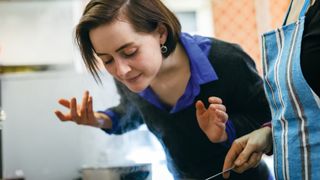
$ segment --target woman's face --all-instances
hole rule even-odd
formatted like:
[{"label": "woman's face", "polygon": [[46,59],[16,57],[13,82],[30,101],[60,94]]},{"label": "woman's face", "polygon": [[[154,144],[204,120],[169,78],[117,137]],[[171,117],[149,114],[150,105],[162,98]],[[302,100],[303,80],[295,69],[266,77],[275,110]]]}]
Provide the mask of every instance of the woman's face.
[{"label": "woman's face", "polygon": [[118,20],[110,24],[100,26],[90,31],[89,35],[94,49],[97,55],[102,61],[107,71],[118,80],[127,86],[132,92],[140,92],[150,85],[157,75],[162,64],[163,58],[160,49],[160,44],[164,42],[162,39],[164,39],[157,30],[151,33],[136,33],[128,22]]}]

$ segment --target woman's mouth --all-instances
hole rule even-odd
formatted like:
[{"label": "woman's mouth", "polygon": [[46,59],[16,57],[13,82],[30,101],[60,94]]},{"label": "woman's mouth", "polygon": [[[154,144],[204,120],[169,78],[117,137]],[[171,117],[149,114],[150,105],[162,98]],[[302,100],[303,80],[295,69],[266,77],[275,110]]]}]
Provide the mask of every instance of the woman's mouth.
[{"label": "woman's mouth", "polygon": [[134,82],[138,81],[138,80],[141,75],[142,74],[139,74],[135,76],[130,78],[125,79],[125,81],[126,81],[130,83],[134,83]]}]

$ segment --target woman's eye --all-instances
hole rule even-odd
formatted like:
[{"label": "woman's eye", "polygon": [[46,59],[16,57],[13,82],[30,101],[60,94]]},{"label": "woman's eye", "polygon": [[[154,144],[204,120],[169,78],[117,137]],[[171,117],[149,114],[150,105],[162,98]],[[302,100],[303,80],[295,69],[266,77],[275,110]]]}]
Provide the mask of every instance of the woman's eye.
[{"label": "woman's eye", "polygon": [[108,60],[105,60],[102,62],[106,65],[110,64],[114,61],[113,60],[112,58]]},{"label": "woman's eye", "polygon": [[123,55],[126,57],[130,57],[134,55],[137,51],[137,49],[135,48],[131,48],[127,50],[125,50],[123,51]]}]

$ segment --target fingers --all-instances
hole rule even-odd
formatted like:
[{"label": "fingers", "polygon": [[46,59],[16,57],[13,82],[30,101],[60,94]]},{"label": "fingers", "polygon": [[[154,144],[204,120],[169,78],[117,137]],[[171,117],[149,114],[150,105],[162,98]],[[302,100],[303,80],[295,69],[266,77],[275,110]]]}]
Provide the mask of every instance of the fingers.
[{"label": "fingers", "polygon": [[86,124],[88,119],[88,111],[87,113],[88,108],[89,94],[89,92],[87,91],[85,91],[82,99],[82,104],[80,108],[80,112],[81,116],[80,117],[80,122],[78,123],[82,124]]},{"label": "fingers", "polygon": [[[223,171],[232,167],[236,164],[234,163],[237,158],[242,151],[243,149],[243,147],[239,141],[234,141],[234,142],[228,152],[225,158],[224,164],[223,167]],[[225,173],[223,173],[223,178],[228,179],[230,175],[230,173],[229,171]]]},{"label": "fingers", "polygon": [[247,170],[251,168],[256,167],[258,165],[259,165],[262,155],[262,153],[252,153],[248,161],[243,163],[241,166],[236,166],[234,169],[234,171],[238,173],[242,173]]},{"label": "fingers", "polygon": [[59,98],[58,103],[67,108],[70,108],[70,101],[65,99],[60,99]]},{"label": "fingers", "polygon": [[208,115],[207,110],[204,105],[204,104],[200,99],[198,102],[197,100],[195,107],[196,105],[196,114],[198,123],[201,129],[203,130],[207,129],[208,119]]},{"label": "fingers", "polygon": [[257,149],[255,148],[257,147],[251,144],[247,143],[245,147],[239,156],[236,162],[235,163],[236,166],[241,166],[244,164],[242,163],[248,162],[249,158],[255,153]]},{"label": "fingers", "polygon": [[[225,126],[225,124],[228,119],[228,114],[225,112],[226,110],[225,106],[222,104],[210,104],[207,110],[204,104],[201,100],[198,100],[195,105],[196,107],[196,113],[198,121],[200,125],[200,127],[205,128],[206,125],[209,121],[209,119],[214,120],[217,126],[224,128]],[[210,102],[215,103],[222,103],[222,101],[220,98],[214,97],[210,97],[209,100]]]},{"label": "fingers", "polygon": [[196,103],[196,112],[197,110],[196,114],[197,112],[197,116],[200,116],[206,112],[206,109],[203,102],[200,100],[199,99]]},{"label": "fingers", "polygon": [[218,97],[212,97],[214,96],[210,97],[209,97],[208,101],[210,102],[208,103],[215,104],[222,104],[222,99]]},{"label": "fingers", "polygon": [[[59,110],[55,110],[54,112],[57,117],[62,121],[71,121],[72,119],[70,115],[71,114],[64,114],[60,111]],[[70,108],[70,101],[69,101],[65,99],[60,99],[59,98],[58,103],[67,108]]]},{"label": "fingers", "polygon": [[214,112],[216,116],[221,122],[225,123],[228,119],[228,114],[224,111],[220,109],[216,109],[215,106],[216,105],[211,104],[209,107],[209,108],[213,114]]},{"label": "fingers", "polygon": [[88,91],[85,91],[83,95],[81,104],[77,104],[77,100],[74,97],[69,100],[65,99],[60,99],[59,98],[58,103],[67,108],[69,108],[69,113],[62,113],[62,112],[58,110],[54,111],[54,112],[58,118],[62,121],[73,121],[79,124],[87,125],[92,124],[92,123],[95,119],[93,109],[92,101],[92,97],[90,96]]},{"label": "fingers", "polygon": [[[226,107],[222,104],[222,100],[220,98],[216,97],[210,97],[208,100],[208,101],[210,104],[210,108],[215,109],[216,109],[226,112]],[[204,103],[200,100],[199,99],[196,103],[196,108],[201,114],[205,112],[207,109],[205,107]]]},{"label": "fingers", "polygon": [[62,121],[71,121],[72,119],[70,115],[65,115],[61,112],[57,110],[55,111],[54,112],[58,118]]},{"label": "fingers", "polygon": [[93,108],[93,103],[92,96],[89,96],[88,105],[87,114],[88,112],[87,116],[88,114],[88,121],[94,121],[95,119]]},{"label": "fingers", "polygon": [[222,99],[221,99],[217,97],[210,97],[208,100],[210,104],[209,109],[213,112],[215,112],[218,118],[222,120],[222,122],[226,122],[228,118],[228,114],[226,112],[226,108],[222,103]]},{"label": "fingers", "polygon": [[210,108],[216,109],[221,111],[226,112],[226,107],[222,104],[210,104]]},{"label": "fingers", "polygon": [[253,168],[255,168],[259,165],[263,155],[263,153],[258,153],[257,159],[255,165],[254,163]]},{"label": "fingers", "polygon": [[77,124],[78,123],[80,122],[80,118],[77,112],[77,103],[76,98],[72,98],[71,101],[70,108],[70,112],[73,122],[74,120]]}]

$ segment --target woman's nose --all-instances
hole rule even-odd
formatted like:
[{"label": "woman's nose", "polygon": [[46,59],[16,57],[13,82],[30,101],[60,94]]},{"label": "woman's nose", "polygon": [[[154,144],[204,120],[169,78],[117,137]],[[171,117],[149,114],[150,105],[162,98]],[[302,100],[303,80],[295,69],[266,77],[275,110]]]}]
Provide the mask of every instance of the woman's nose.
[{"label": "woman's nose", "polygon": [[125,77],[127,73],[131,71],[131,67],[129,66],[128,61],[120,59],[117,61],[116,62],[116,72],[119,77],[123,78]]}]

